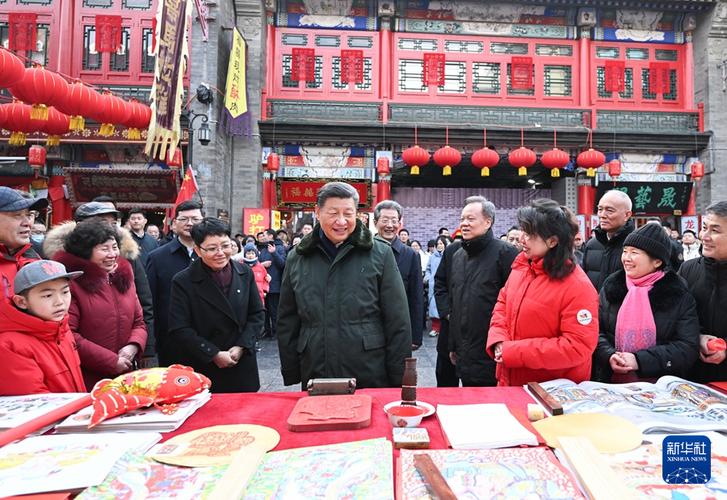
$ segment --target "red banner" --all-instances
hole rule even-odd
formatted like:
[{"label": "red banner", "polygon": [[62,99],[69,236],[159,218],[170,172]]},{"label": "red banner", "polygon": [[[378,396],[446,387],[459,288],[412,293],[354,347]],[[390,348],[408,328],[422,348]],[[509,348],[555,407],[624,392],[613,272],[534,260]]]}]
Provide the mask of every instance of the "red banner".
[{"label": "red banner", "polygon": [[532,57],[512,57],[511,66],[511,89],[526,90],[532,89],[534,85],[533,76],[533,61]]},{"label": "red banner", "polygon": [[667,94],[671,91],[670,72],[669,63],[664,62],[653,62],[649,64],[649,94]]},{"label": "red banner", "polygon": [[427,86],[443,86],[445,82],[445,55],[438,53],[425,53],[423,61],[423,83]]},{"label": "red banner", "polygon": [[96,31],[95,42],[95,50],[100,53],[105,52],[115,53],[121,45],[121,26],[122,20],[121,16],[115,15],[96,15],[95,20],[95,27]]},{"label": "red banner", "polygon": [[[291,180],[277,178],[278,194],[278,206],[289,208],[313,208],[316,202],[318,190],[333,179],[319,179],[314,181],[308,180]],[[370,205],[370,183],[366,182],[348,182],[359,192],[359,207],[366,207]]]},{"label": "red banner", "polygon": [[311,48],[292,48],[292,56],[291,73],[290,77],[292,81],[315,82],[315,50]]},{"label": "red banner", "polygon": [[625,89],[625,61],[606,60],[605,63],[605,92],[623,92]]},{"label": "red banner", "polygon": [[243,233],[247,235],[255,235],[271,227],[271,213],[270,209],[258,208],[243,208]]},{"label": "red banner", "polygon": [[345,84],[352,83],[358,84],[363,83],[364,61],[363,50],[341,50],[341,82]]},{"label": "red banner", "polygon": [[10,51],[36,51],[37,39],[37,15],[33,13],[8,13],[8,19],[9,33],[8,46]]}]

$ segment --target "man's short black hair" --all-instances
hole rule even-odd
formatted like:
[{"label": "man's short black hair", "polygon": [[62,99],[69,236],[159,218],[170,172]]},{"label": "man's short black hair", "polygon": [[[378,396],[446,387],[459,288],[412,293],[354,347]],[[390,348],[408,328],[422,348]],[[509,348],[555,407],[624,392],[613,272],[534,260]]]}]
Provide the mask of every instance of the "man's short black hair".
[{"label": "man's short black hair", "polygon": [[262,231],[255,234],[257,235],[255,236],[258,241],[260,240],[260,236],[266,234],[264,233],[266,232]]},{"label": "man's short black hair", "polygon": [[140,214],[146,218],[146,215],[144,211],[140,208],[132,208],[129,212],[129,217],[132,215],[136,214]]},{"label": "man's short black hair", "polygon": [[274,238],[277,236],[277,233],[274,229],[270,228],[269,228],[264,231],[264,232]]},{"label": "man's short black hair", "polygon": [[438,231],[438,234],[441,235],[443,231],[445,231],[449,232],[449,229],[446,227],[440,227]]},{"label": "man's short black hair", "polygon": [[231,233],[229,225],[225,222],[217,218],[211,217],[205,217],[200,223],[193,225],[190,232],[193,240],[196,246],[200,247],[204,241],[209,236],[226,236],[230,237]]},{"label": "man's short black hair", "polygon": [[399,232],[398,234],[402,234],[400,233],[404,232],[409,235],[410,233],[408,229],[404,228],[402,228]]},{"label": "man's short black hair", "polygon": [[178,217],[179,213],[183,211],[193,210],[198,209],[201,211],[204,216],[204,212],[202,211],[202,207],[201,203],[192,200],[188,200],[183,202],[176,206],[174,214],[175,218]]},{"label": "man's short black hair", "polygon": [[102,202],[111,203],[115,204],[113,198],[107,195],[99,195],[92,199],[91,201],[96,202]]}]

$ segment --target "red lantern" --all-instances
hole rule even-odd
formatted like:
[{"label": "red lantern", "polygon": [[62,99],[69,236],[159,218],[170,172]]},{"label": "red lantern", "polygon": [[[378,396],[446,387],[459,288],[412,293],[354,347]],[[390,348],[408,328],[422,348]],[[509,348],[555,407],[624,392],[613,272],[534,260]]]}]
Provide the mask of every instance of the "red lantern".
[{"label": "red lantern", "polygon": [[692,180],[699,181],[704,177],[704,165],[701,161],[697,160],[692,163],[690,171],[691,171],[691,176]]},{"label": "red lantern", "polygon": [[587,169],[587,177],[594,177],[596,173],[596,169],[602,166],[606,160],[605,155],[601,152],[590,147],[588,150],[582,152],[578,155],[576,160],[579,167]]},{"label": "red lantern", "polygon": [[46,120],[48,116],[48,107],[58,101],[62,101],[67,91],[67,82],[59,75],[50,71],[46,70],[40,66],[35,66],[27,69],[26,68],[23,80],[15,86],[21,91],[24,101],[32,105],[32,118],[38,120]]},{"label": "red lantern", "polygon": [[12,132],[9,141],[9,145],[14,146],[21,146],[26,144],[26,134],[39,131],[44,122],[31,119],[31,106],[17,101],[10,104],[5,105],[6,121],[6,127]]},{"label": "red lantern", "polygon": [[115,134],[115,124],[122,124],[127,122],[131,113],[127,106],[125,101],[109,92],[107,92],[101,95],[101,100],[99,113],[92,117],[97,119],[102,123],[98,134],[107,138]]},{"label": "red lantern", "polygon": [[8,88],[20,82],[24,78],[25,72],[25,67],[22,61],[11,52],[1,47],[0,48],[0,87]]},{"label": "red lantern", "polygon": [[167,166],[171,168],[178,168],[182,166],[182,152],[180,147],[177,147],[173,155],[174,156],[170,156],[171,148],[167,149],[166,162]]},{"label": "red lantern", "polygon": [[471,159],[472,165],[476,168],[481,169],[481,176],[489,176],[490,172],[490,168],[497,166],[500,160],[500,155],[495,150],[485,147],[484,147],[474,152]]},{"label": "red lantern", "polygon": [[619,177],[621,173],[621,164],[620,160],[613,158],[608,164],[608,172],[610,177],[615,178]]},{"label": "red lantern", "polygon": [[551,170],[551,177],[560,177],[560,169],[568,165],[570,158],[568,153],[556,147],[544,153],[541,158],[541,162],[543,166]]},{"label": "red lantern", "polygon": [[278,173],[280,166],[280,157],[277,153],[271,152],[268,156],[266,167],[266,170],[271,173],[276,174]]},{"label": "red lantern", "polygon": [[415,145],[403,151],[402,158],[406,165],[410,167],[410,175],[419,175],[421,167],[427,164],[430,160],[430,156],[429,152],[417,145]]},{"label": "red lantern", "polygon": [[380,157],[377,161],[377,172],[380,176],[384,176],[390,174],[390,163],[388,157]]},{"label": "red lantern", "polygon": [[34,171],[35,177],[38,177],[40,170],[45,166],[46,160],[46,149],[42,146],[34,145],[29,148],[28,157],[28,162]]},{"label": "red lantern", "polygon": [[443,168],[443,175],[447,176],[451,175],[452,167],[457,166],[461,161],[461,154],[458,150],[447,145],[446,145],[434,152],[433,159],[437,165]]},{"label": "red lantern", "polygon": [[510,152],[508,156],[508,161],[513,167],[518,168],[518,176],[527,176],[527,168],[531,167],[537,160],[536,152],[522,146]]},{"label": "red lantern", "polygon": [[127,105],[129,112],[129,117],[124,125],[128,127],[128,139],[133,140],[141,140],[141,129],[147,129],[151,118],[151,109],[147,106],[133,99],[127,103]]},{"label": "red lantern", "polygon": [[68,86],[68,90],[63,100],[59,99],[55,107],[61,112],[70,116],[70,130],[77,131],[82,131],[85,127],[85,122],[84,115],[92,116],[98,112],[100,105],[100,94],[94,90],[88,87],[80,81],[76,81]]},{"label": "red lantern", "polygon": [[48,146],[56,146],[60,144],[60,136],[64,135],[69,132],[70,118],[66,115],[57,111],[53,106],[48,109],[48,118],[42,129],[48,136],[46,144]]}]

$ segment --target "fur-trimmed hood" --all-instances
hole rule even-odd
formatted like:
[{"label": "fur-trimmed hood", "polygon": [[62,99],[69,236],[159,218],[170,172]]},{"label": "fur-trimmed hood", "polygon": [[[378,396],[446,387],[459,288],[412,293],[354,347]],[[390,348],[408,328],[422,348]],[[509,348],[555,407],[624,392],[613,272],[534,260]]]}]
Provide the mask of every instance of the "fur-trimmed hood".
[{"label": "fur-trimmed hood", "polygon": [[[365,250],[370,250],[373,246],[373,236],[370,230],[364,226],[360,220],[356,220],[356,227],[351,235],[347,240],[355,247]],[[295,248],[297,253],[304,255],[309,255],[322,243],[320,235],[320,224],[317,222],[312,232],[305,236]]]},{"label": "fur-trimmed hood", "polygon": [[[76,221],[69,221],[59,224],[48,231],[43,242],[43,252],[46,258],[53,259],[55,254],[64,249],[64,243],[67,236],[76,228]],[[120,243],[119,248],[121,256],[128,260],[134,260],[138,258],[140,254],[139,246],[132,237],[130,232],[124,228],[116,227],[120,237]]]},{"label": "fur-trimmed hood", "polygon": [[[652,310],[667,311],[676,307],[682,299],[683,295],[689,292],[682,278],[677,275],[674,271],[668,270],[662,278],[654,284],[653,288],[649,291],[649,298]],[[628,291],[626,283],[626,275],[624,270],[619,270],[613,274],[604,282],[603,289],[606,298],[610,304],[621,304],[623,301]]]},{"label": "fur-trimmed hood", "polygon": [[60,250],[54,254],[54,259],[64,265],[69,272],[76,271],[82,271],[85,273],[74,281],[88,293],[96,293],[102,288],[105,283],[109,283],[121,293],[124,294],[129,290],[134,280],[133,270],[129,262],[124,257],[119,257],[118,261],[118,268],[110,275],[103,269],[89,260],[78,257],[69,253],[64,250]]}]

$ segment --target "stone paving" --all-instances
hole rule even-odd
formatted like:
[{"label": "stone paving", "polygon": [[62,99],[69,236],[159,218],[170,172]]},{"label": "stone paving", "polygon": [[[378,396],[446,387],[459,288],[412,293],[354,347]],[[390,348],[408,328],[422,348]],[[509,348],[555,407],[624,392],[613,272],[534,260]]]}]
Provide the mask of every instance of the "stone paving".
[{"label": "stone paving", "polygon": [[[280,369],[280,364],[276,340],[266,339],[261,340],[262,351],[258,352],[257,356],[261,387],[259,392],[293,392],[300,391],[300,385],[284,386]],[[436,359],[436,346],[437,338],[429,337],[425,332],[422,347],[413,353],[417,359],[418,377],[418,387],[436,387],[435,373]]]}]

